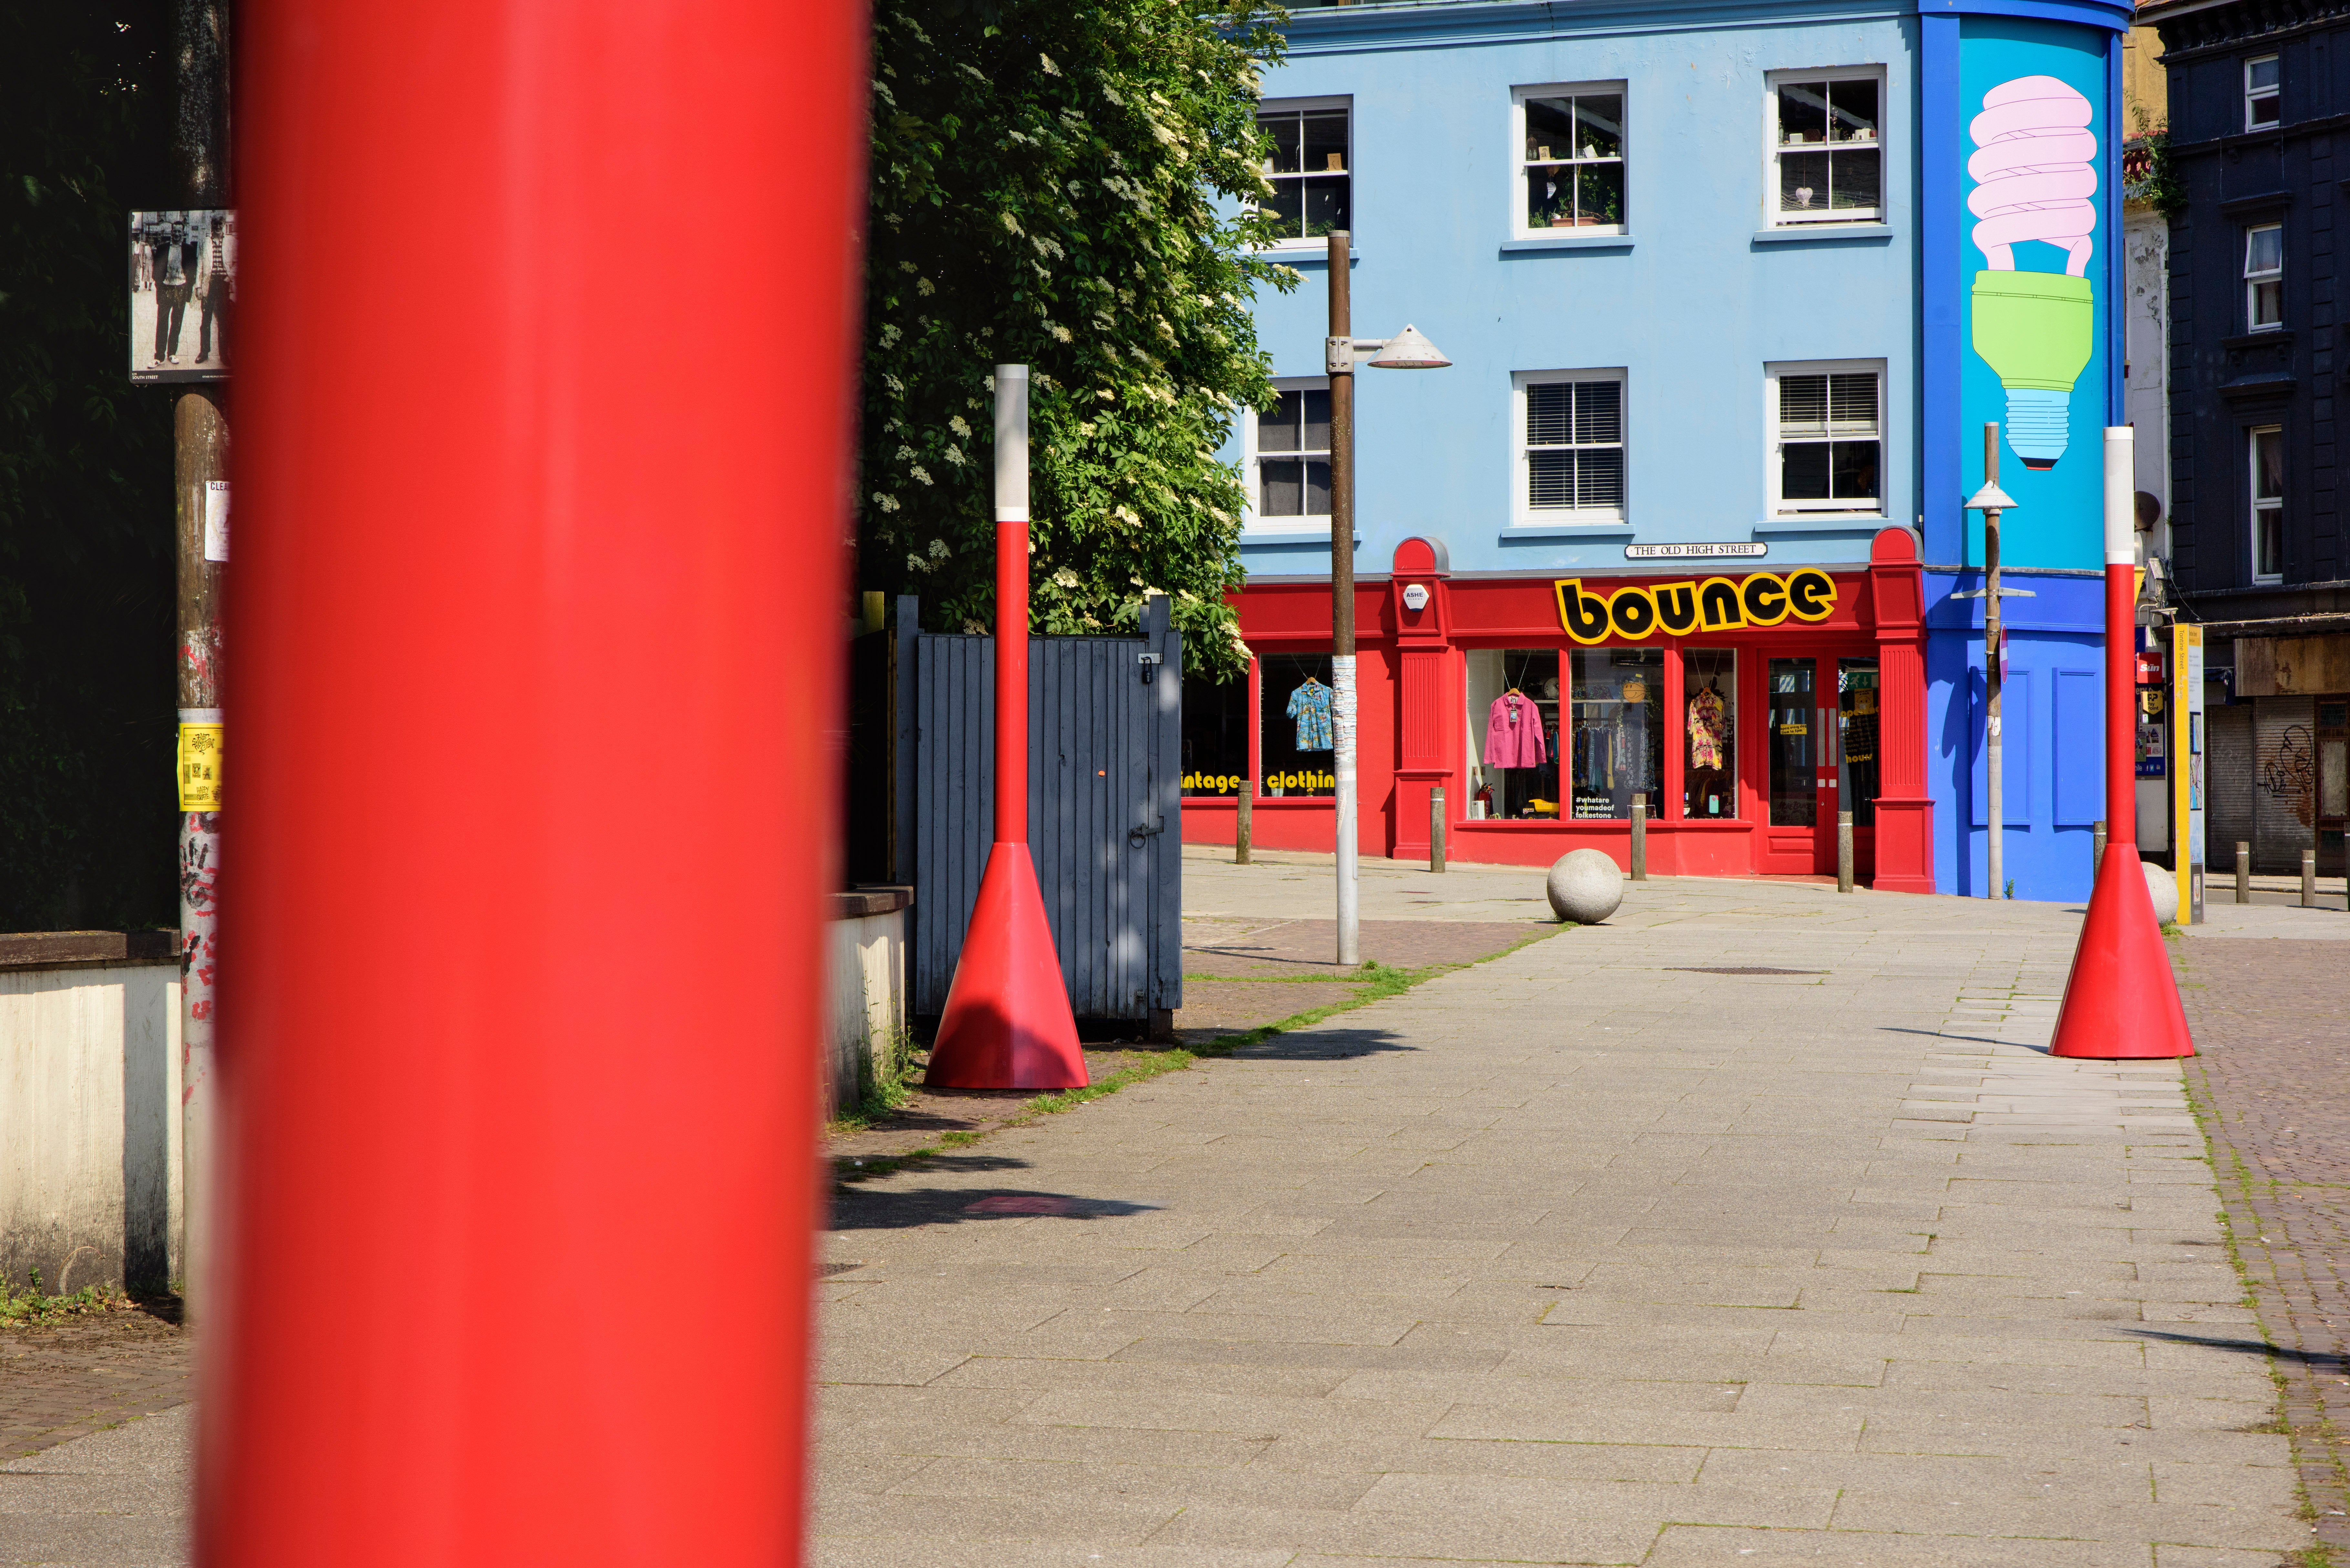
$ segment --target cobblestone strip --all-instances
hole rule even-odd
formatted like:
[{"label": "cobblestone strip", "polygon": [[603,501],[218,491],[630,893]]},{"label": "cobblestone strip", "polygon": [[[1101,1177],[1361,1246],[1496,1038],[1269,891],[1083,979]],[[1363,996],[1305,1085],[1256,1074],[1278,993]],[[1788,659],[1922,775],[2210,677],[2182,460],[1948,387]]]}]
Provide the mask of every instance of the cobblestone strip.
[{"label": "cobblestone strip", "polygon": [[2342,981],[2343,945],[2330,940],[2184,941],[2177,949],[2186,1009],[2201,1054],[2188,1063],[2188,1084],[2210,1146],[2234,1256],[2246,1279],[2280,1390],[2280,1413],[2314,1519],[2314,1562],[2350,1561],[2350,1478],[2340,1443],[2350,1417],[2350,1086],[2343,1074],[2342,1049],[2350,1029]]},{"label": "cobblestone strip", "polygon": [[140,1309],[124,1309],[55,1326],[0,1331],[0,1462],[18,1459],[101,1429],[186,1403],[193,1397],[191,1345],[187,1330]]}]

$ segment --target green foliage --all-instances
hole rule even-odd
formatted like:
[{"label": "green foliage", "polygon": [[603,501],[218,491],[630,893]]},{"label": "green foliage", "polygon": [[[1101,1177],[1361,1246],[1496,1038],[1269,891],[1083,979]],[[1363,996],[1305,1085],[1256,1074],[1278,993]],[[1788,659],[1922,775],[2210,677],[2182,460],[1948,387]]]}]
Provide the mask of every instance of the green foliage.
[{"label": "green foliage", "polygon": [[1259,65],[1276,57],[1282,42],[1257,0],[1218,10],[1204,0],[882,0],[877,9],[862,452],[858,503],[859,587],[920,594],[927,625],[993,628],[992,364],[1032,366],[1032,628],[1064,636],[1136,626],[1145,587],[1170,594],[1191,669],[1229,675],[1243,667],[1235,620],[1222,597],[1242,579],[1235,545],[1245,497],[1237,469],[1216,460],[1236,411],[1268,399],[1267,358],[1257,348],[1248,302],[1256,285],[1294,287],[1298,275],[1253,254],[1270,237],[1255,114]]},{"label": "green foliage", "polygon": [[55,1323],[68,1317],[110,1310],[125,1303],[125,1298],[111,1284],[91,1284],[67,1294],[45,1293],[39,1269],[30,1270],[28,1289],[17,1290],[0,1280],[0,1327],[33,1326]]},{"label": "green foliage", "polygon": [[172,440],[169,395],[128,385],[127,213],[134,204],[164,205],[169,69],[164,7],[130,1],[104,6],[37,0],[0,0],[0,930],[82,926],[140,927],[174,922]]}]

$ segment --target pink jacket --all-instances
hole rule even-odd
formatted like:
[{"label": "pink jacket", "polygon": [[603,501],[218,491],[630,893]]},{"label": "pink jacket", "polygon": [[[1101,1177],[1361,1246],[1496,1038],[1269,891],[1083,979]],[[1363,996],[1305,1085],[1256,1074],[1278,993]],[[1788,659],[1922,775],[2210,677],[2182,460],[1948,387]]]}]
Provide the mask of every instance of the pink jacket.
[{"label": "pink jacket", "polygon": [[1533,701],[1516,693],[1507,693],[1492,703],[1484,748],[1484,765],[1497,767],[1540,767],[1546,763],[1547,757],[1540,711]]}]

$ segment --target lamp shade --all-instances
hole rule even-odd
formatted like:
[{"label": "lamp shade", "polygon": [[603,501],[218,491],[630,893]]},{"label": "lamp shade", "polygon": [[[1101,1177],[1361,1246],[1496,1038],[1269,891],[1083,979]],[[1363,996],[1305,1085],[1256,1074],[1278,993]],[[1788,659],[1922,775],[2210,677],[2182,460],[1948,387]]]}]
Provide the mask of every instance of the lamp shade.
[{"label": "lamp shade", "polygon": [[1964,504],[1964,510],[2012,509],[2018,504],[1995,484],[1986,484]]},{"label": "lamp shade", "polygon": [[1408,324],[1398,336],[1388,340],[1369,362],[1374,369],[1432,369],[1448,367],[1451,363],[1432,342]]}]

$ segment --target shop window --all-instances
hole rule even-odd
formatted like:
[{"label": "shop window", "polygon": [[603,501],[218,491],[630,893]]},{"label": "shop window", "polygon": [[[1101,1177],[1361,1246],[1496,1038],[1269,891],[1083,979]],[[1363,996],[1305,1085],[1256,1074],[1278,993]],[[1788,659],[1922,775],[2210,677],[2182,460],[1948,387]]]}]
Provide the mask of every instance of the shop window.
[{"label": "shop window", "polygon": [[1569,88],[1518,88],[1513,95],[1522,161],[1521,235],[1544,234],[1562,230],[1622,234],[1627,227],[1623,83]]},{"label": "shop window", "polygon": [[1258,798],[1329,797],[1335,794],[1332,708],[1332,658],[1326,654],[1265,654],[1259,659],[1261,770],[1258,779]]},{"label": "shop window", "polygon": [[1736,656],[1733,649],[1691,649],[1683,653],[1685,757],[1683,817],[1690,819],[1726,819],[1738,815],[1738,777],[1736,750]]},{"label": "shop window", "polygon": [[1248,683],[1244,674],[1222,684],[1196,675],[1184,678],[1181,702],[1181,790],[1184,796],[1234,797],[1248,775]]},{"label": "shop window", "polygon": [[1326,378],[1276,379],[1274,400],[1247,423],[1244,457],[1251,474],[1251,527],[1294,528],[1327,532],[1331,506],[1330,400]]},{"label": "shop window", "polygon": [[1520,372],[1514,379],[1518,467],[1516,516],[1521,524],[1554,522],[1602,523],[1620,521],[1625,514],[1624,373],[1611,369],[1555,372]]},{"label": "shop window", "polygon": [[1771,466],[1771,503],[1774,514],[1801,514],[1822,513],[1876,514],[1882,512],[1881,464],[1883,424],[1881,361],[1769,367],[1768,407],[1774,459]]},{"label": "shop window", "polygon": [[2247,329],[2252,331],[2274,330],[2282,327],[2282,224],[2267,224],[2247,229],[2243,276],[2246,289]]},{"label": "shop window", "polygon": [[1628,818],[1633,794],[1645,793],[1652,817],[1660,814],[1664,728],[1661,649],[1650,648],[1604,648],[1575,650],[1566,656],[1571,667],[1571,710],[1561,729],[1571,813],[1576,819]]},{"label": "shop window", "polygon": [[1260,107],[1256,123],[1271,142],[1262,168],[1272,192],[1263,204],[1274,217],[1276,239],[1285,244],[1325,241],[1329,232],[1351,228],[1351,184],[1350,107],[1345,99],[1268,103]]},{"label": "shop window", "polygon": [[1473,753],[1480,764],[1473,776],[1469,817],[1556,819],[1561,814],[1559,778],[1560,655],[1555,649],[1474,649],[1466,656],[1468,689],[1467,711],[1472,729]]},{"label": "shop window", "polygon": [[1811,659],[1770,660],[1768,673],[1769,711],[1767,734],[1770,824],[1778,826],[1817,826],[1817,750],[1814,732],[1820,722],[1814,701],[1814,662]]},{"label": "shop window", "polygon": [[1825,222],[1877,222],[1881,220],[1882,151],[1879,141],[1881,80],[1877,71],[1833,77],[1813,72],[1774,79],[1771,98],[1773,118],[1771,155],[1775,167],[1775,226]]},{"label": "shop window", "polygon": [[2283,530],[2283,489],[2281,428],[2270,427],[2249,431],[2251,471],[2251,549],[2255,582],[2282,582],[2284,571]]},{"label": "shop window", "polygon": [[2243,67],[2245,115],[2245,128],[2248,131],[2276,127],[2281,121],[2281,85],[2278,56],[2272,54],[2246,60]]},{"label": "shop window", "polygon": [[1874,825],[1874,804],[1879,790],[1878,660],[1872,659],[1843,659],[1838,665],[1837,734],[1838,809],[1853,812],[1855,827],[1868,827]]}]

